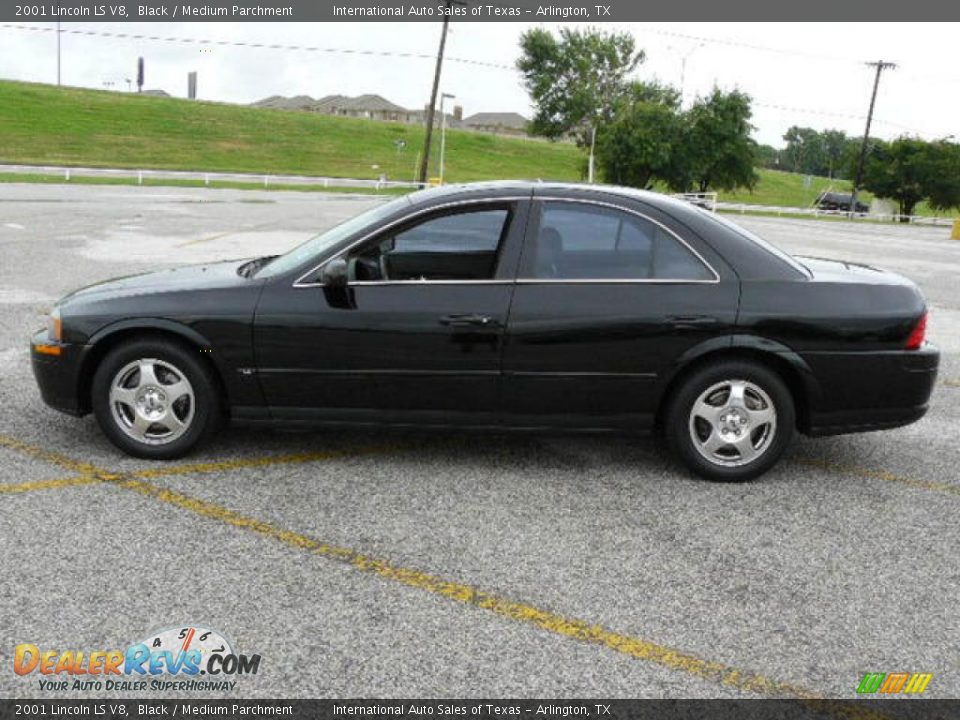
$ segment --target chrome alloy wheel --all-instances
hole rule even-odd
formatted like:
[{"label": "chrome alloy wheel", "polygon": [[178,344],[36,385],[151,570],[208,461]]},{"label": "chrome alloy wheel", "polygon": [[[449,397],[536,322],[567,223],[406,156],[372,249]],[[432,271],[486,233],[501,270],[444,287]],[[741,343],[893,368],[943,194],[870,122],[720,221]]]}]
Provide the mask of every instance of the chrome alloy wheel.
[{"label": "chrome alloy wheel", "polygon": [[727,380],[713,385],[701,394],[691,408],[689,419],[689,433],[694,446],[704,458],[713,464],[726,467],[742,466],[754,461],[766,452],[773,443],[777,426],[777,414],[775,406],[767,393],[757,385],[747,380]]},{"label": "chrome alloy wheel", "polygon": [[195,416],[195,397],[193,388],[184,373],[170,363],[157,359],[147,358],[134,361],[126,365],[116,373],[110,385],[109,400],[112,417],[121,430],[136,441],[151,445],[163,445],[171,442],[182,436],[189,428]]}]

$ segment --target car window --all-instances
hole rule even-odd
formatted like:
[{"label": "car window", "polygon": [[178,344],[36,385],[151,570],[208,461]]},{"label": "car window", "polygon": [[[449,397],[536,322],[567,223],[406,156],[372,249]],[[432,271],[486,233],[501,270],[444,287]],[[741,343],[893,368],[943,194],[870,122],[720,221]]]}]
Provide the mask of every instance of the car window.
[{"label": "car window", "polygon": [[542,205],[538,229],[525,256],[525,276],[534,279],[577,280],[586,279],[607,280],[651,279],[662,280],[710,280],[714,278],[712,271],[688,248],[673,235],[656,223],[630,213],[597,205],[547,202]]},{"label": "car window", "polygon": [[506,207],[466,210],[435,216],[377,238],[374,242],[358,251],[348,260],[350,280],[357,281],[486,280],[495,277],[499,249],[509,218],[509,211]]},{"label": "car window", "polygon": [[277,276],[303,265],[309,261],[314,261],[335,249],[339,245],[368,226],[372,226],[411,203],[406,197],[400,197],[353,217],[321,234],[314,237],[273,260],[256,272],[258,277],[270,277]]}]

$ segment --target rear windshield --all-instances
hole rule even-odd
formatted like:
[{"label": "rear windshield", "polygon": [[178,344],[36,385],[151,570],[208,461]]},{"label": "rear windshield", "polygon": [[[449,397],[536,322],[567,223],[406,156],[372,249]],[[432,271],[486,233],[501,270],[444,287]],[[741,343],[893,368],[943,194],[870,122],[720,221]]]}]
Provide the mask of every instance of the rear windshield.
[{"label": "rear windshield", "polygon": [[754,244],[786,263],[806,277],[812,277],[811,272],[801,263],[792,256],[754,233],[731,221],[719,213],[711,212],[701,208],[695,209],[711,221],[721,225]]}]

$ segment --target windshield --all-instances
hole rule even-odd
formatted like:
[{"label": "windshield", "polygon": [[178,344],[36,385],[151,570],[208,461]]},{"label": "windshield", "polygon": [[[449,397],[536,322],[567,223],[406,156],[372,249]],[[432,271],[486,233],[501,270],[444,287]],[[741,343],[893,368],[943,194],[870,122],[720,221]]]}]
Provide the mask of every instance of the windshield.
[{"label": "windshield", "polygon": [[312,238],[273,260],[256,272],[256,277],[273,277],[294,269],[336,247],[339,243],[365,228],[390,215],[400,208],[410,203],[406,197],[400,197],[362,213]]}]

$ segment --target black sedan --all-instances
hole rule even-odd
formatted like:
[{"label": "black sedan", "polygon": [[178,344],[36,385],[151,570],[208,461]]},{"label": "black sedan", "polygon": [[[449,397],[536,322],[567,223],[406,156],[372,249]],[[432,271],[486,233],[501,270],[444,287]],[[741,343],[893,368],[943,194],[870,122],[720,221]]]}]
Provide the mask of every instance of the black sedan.
[{"label": "black sedan", "polygon": [[811,436],[883,429],[912,423],[924,415],[935,380],[940,353],[925,341],[926,306],[917,286],[901,277],[864,265],[789,256],[719,216],[662,195],[611,187],[506,182],[431,189],[393,200],[329,230],[282,256],[178,268],[96,284],[64,297],[51,312],[49,327],[32,338],[33,367],[45,402],[78,417],[92,411],[108,438],[127,453],[156,460],[182,456],[224,423],[368,424],[485,429],[643,433],[658,430],[690,470],[710,479],[743,480],[762,474],[780,458],[796,430]]}]

